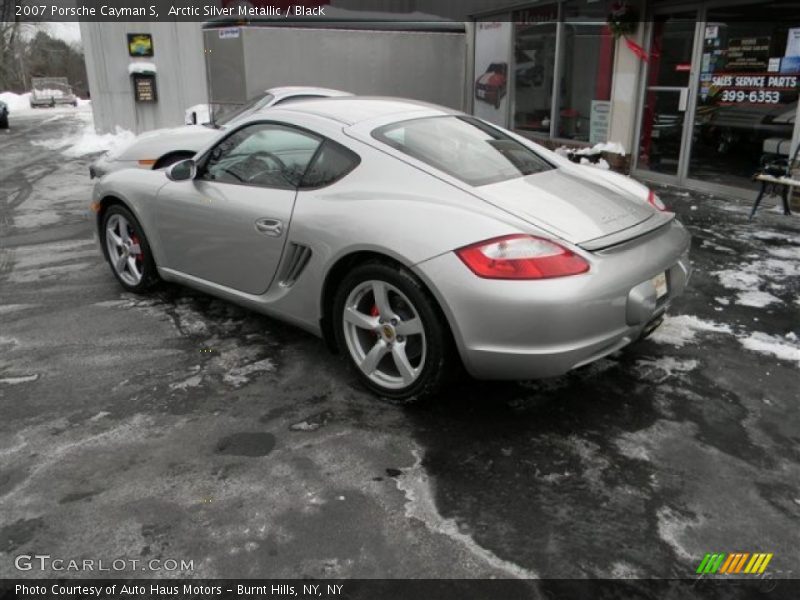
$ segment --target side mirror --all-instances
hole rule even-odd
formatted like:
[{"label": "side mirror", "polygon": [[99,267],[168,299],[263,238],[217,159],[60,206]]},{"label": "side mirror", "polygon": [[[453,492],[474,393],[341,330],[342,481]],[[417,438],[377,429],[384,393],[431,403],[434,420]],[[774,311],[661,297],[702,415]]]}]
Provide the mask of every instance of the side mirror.
[{"label": "side mirror", "polygon": [[167,168],[166,174],[169,179],[173,181],[187,181],[195,178],[197,173],[197,166],[194,159],[185,159],[174,164]]}]

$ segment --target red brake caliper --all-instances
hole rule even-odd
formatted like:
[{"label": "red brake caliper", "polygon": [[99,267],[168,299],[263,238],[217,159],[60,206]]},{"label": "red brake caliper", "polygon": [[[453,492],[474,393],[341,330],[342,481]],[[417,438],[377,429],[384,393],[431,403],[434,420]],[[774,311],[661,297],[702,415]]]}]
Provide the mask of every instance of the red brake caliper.
[{"label": "red brake caliper", "polygon": [[140,242],[137,236],[132,233],[131,236],[131,242],[139,247],[139,252],[134,255],[137,263],[141,263],[143,260],[143,254],[141,248]]},{"label": "red brake caliper", "polygon": [[[379,316],[379,311],[377,305],[373,305],[373,306],[370,311],[370,316],[376,317]],[[372,331],[372,335],[377,338],[379,333],[373,332]]]}]

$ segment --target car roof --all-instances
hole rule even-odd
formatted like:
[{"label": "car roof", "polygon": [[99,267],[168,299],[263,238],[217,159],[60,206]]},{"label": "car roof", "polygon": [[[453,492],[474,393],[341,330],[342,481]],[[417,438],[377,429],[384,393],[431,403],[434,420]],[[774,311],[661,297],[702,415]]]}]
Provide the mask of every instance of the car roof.
[{"label": "car roof", "polygon": [[442,116],[462,113],[453,109],[420,101],[400,98],[363,96],[349,96],[342,97],[311,99],[294,102],[283,110],[312,115],[336,121],[349,126],[364,121],[395,115],[400,116],[407,113],[418,113],[423,110],[435,116]]},{"label": "car roof", "polygon": [[271,94],[276,98],[283,98],[298,95],[319,95],[327,97],[353,96],[349,92],[328,88],[312,86],[280,86],[264,90]]}]

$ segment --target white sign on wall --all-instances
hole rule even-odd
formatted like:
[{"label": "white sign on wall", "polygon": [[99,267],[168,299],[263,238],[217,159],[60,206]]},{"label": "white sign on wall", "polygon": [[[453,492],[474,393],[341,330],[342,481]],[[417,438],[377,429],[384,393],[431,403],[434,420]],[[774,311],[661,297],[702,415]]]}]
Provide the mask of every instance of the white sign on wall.
[{"label": "white sign on wall", "polygon": [[508,125],[507,121],[510,83],[509,61],[512,33],[510,21],[483,20],[476,23],[475,57],[475,79],[473,87],[474,105],[474,115],[504,127]]},{"label": "white sign on wall", "polygon": [[611,101],[592,100],[591,106],[590,125],[590,136],[589,140],[591,144],[606,143],[608,139],[610,127],[610,121]]}]

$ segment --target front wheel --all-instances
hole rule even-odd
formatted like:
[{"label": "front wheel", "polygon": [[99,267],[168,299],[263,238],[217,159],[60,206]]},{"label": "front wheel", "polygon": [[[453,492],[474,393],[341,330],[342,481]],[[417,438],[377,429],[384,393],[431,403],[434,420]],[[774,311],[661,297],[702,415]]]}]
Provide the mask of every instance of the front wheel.
[{"label": "front wheel", "polygon": [[127,291],[143,294],[159,281],[156,267],[148,241],[140,224],[128,209],[120,205],[112,205],[104,215],[100,235],[105,255],[116,278]]},{"label": "front wheel", "polygon": [[439,391],[449,375],[452,352],[449,333],[435,303],[421,283],[409,271],[381,263],[368,263],[355,268],[342,283],[337,292],[334,303],[334,319],[337,345],[345,355],[364,385],[381,397],[403,404],[411,404],[431,397]]}]

